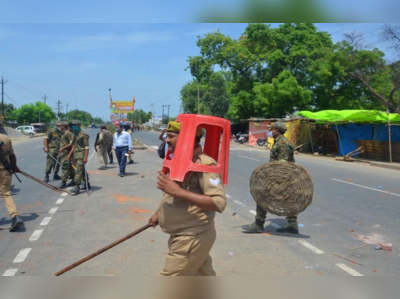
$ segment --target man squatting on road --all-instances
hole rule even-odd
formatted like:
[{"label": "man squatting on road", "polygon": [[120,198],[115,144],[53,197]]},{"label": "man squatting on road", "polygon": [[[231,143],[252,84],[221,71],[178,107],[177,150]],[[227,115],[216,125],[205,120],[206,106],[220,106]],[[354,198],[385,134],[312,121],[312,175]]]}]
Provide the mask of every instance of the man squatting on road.
[{"label": "man squatting on road", "polygon": [[[209,253],[216,239],[216,233],[214,221],[215,212],[223,212],[227,204],[226,197],[220,174],[195,172],[189,174],[183,184],[172,181],[165,173],[159,172],[157,188],[164,192],[158,209],[149,220],[149,224],[154,228],[159,224],[162,230],[170,236],[168,243],[169,249],[161,276],[216,276],[212,263],[212,259]],[[196,134],[195,145],[193,151],[193,162],[205,165],[217,165],[216,161],[202,152],[200,144],[203,129],[199,128]],[[173,154],[180,136],[181,123],[172,121],[168,123],[166,142],[169,148],[169,152]]]},{"label": "man squatting on road", "polygon": [[44,150],[47,154],[46,158],[47,160],[45,173],[45,177],[44,181],[49,183],[49,176],[53,168],[55,167],[55,171],[54,173],[53,180],[61,180],[61,178],[58,174],[61,165],[55,162],[59,160],[59,154],[60,144],[62,133],[60,127],[62,123],[56,121],[54,129],[50,129],[44,139]]},{"label": "man squatting on road", "polygon": [[[270,162],[285,161],[295,163],[294,154],[294,148],[292,144],[284,135],[287,130],[285,123],[281,122],[277,122],[271,126],[267,126],[271,129],[268,133],[268,137],[274,138],[274,144],[271,150],[270,155]],[[257,205],[256,212],[255,223],[242,226],[245,231],[249,233],[264,233],[264,224],[267,216],[267,212]],[[299,230],[298,226],[297,217],[299,215],[287,215],[288,225],[283,228],[277,229],[277,233],[286,233],[299,234]]]},{"label": "man squatting on road", "polygon": [[[13,198],[11,194],[11,189],[12,175],[6,168],[0,160],[0,196],[2,199],[9,214],[12,219],[12,223],[9,231],[14,232],[18,231],[23,224],[23,221],[19,217],[19,212],[18,212]],[[20,171],[17,165],[17,159],[14,152],[11,140],[7,135],[6,137],[6,132],[0,120],[0,143],[4,143],[0,149],[1,154],[11,165],[15,172],[19,172]]]}]

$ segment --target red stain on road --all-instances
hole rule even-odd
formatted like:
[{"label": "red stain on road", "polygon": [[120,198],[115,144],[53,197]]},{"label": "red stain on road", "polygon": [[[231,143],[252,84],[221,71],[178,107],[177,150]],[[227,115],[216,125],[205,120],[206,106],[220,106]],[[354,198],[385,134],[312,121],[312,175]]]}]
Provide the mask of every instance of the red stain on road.
[{"label": "red stain on road", "polygon": [[19,208],[24,209],[31,209],[31,208],[43,205],[42,201],[37,203],[22,205],[18,205]]},{"label": "red stain on road", "polygon": [[118,194],[114,194],[113,197],[121,203],[128,202],[141,202],[146,201],[146,198],[138,197],[129,196],[125,195]]},{"label": "red stain on road", "polygon": [[150,211],[145,209],[143,209],[136,207],[129,207],[128,210],[130,214],[145,214],[150,213]]}]

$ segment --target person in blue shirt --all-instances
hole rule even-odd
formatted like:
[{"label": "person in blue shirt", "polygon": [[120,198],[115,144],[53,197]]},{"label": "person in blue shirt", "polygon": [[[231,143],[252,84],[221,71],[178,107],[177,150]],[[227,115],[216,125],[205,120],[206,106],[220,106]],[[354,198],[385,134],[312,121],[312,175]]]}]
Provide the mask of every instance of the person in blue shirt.
[{"label": "person in blue shirt", "polygon": [[116,154],[119,166],[119,172],[118,176],[123,177],[125,176],[125,171],[127,156],[132,153],[132,139],[130,134],[124,131],[121,125],[121,124],[117,125],[116,126],[116,132],[114,135],[114,139],[113,146],[115,153]]}]

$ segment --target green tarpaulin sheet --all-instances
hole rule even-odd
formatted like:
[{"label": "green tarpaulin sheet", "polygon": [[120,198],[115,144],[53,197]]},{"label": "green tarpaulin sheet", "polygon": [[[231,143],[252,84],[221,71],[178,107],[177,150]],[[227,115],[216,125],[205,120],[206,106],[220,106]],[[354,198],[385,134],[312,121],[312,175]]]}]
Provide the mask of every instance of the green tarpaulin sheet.
[{"label": "green tarpaulin sheet", "polygon": [[[388,124],[388,114],[384,112],[373,110],[325,110],[323,111],[315,112],[305,111],[301,111],[296,115],[306,118],[315,120],[319,123],[352,123],[375,124]],[[400,123],[400,115],[392,112],[389,116],[391,123]]]}]

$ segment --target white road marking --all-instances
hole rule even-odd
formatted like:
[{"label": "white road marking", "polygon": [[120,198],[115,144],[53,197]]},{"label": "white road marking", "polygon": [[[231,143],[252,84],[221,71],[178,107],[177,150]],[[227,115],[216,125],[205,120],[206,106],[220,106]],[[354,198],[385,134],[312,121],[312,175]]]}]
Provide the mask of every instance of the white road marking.
[{"label": "white road marking", "polygon": [[24,262],[31,250],[31,248],[25,248],[27,249],[22,249],[14,260],[13,263],[20,263]]},{"label": "white road marking", "polygon": [[55,214],[57,212],[58,208],[57,206],[56,208],[54,208],[50,209],[49,214]]},{"label": "white road marking", "polygon": [[155,150],[158,150],[159,147],[157,146],[151,146],[149,147]]},{"label": "white road marking", "polygon": [[383,193],[390,195],[396,196],[400,197],[400,194],[393,193],[388,191],[385,191],[369,187],[357,184],[352,183],[347,181],[344,181],[336,179],[332,179],[332,180],[343,183],[359,187],[375,191]]},{"label": "white road marking", "polygon": [[5,271],[3,275],[4,276],[15,276],[15,275],[18,271],[18,269],[9,269]]},{"label": "white road marking", "polygon": [[65,192],[60,195],[64,197],[68,195],[69,194]]},{"label": "white road marking", "polygon": [[39,148],[43,148],[43,145],[35,147],[35,149]]},{"label": "white road marking", "polygon": [[226,195],[227,198],[231,198],[231,196],[227,194]]},{"label": "white road marking", "polygon": [[45,217],[40,224],[40,226],[44,226],[48,225],[52,217]]},{"label": "white road marking", "polygon": [[250,210],[248,211],[254,215],[258,214],[255,212],[257,211],[252,210]]},{"label": "white road marking", "polygon": [[62,204],[64,200],[64,198],[59,198],[56,202],[56,204]]},{"label": "white road marking", "polygon": [[37,241],[40,237],[43,231],[44,230],[35,230],[34,232],[29,239],[29,241]]},{"label": "white road marking", "polygon": [[283,228],[281,226],[275,223],[271,223],[270,225],[277,229]]},{"label": "white road marking", "polygon": [[239,201],[237,200],[234,200],[234,204],[235,203],[239,205],[243,204]]},{"label": "white road marking", "polygon": [[240,157],[252,160],[256,161],[260,161],[261,160],[251,158],[244,156],[238,155],[238,157]]},{"label": "white road marking", "polygon": [[307,242],[303,240],[298,241],[299,243],[309,249],[317,254],[324,254],[324,252],[317,248]]},{"label": "white road marking", "polygon": [[363,276],[363,275],[356,271],[344,264],[336,264],[336,266],[337,266],[349,274],[353,276]]}]

